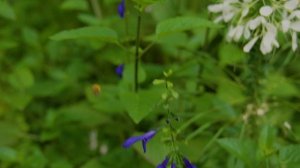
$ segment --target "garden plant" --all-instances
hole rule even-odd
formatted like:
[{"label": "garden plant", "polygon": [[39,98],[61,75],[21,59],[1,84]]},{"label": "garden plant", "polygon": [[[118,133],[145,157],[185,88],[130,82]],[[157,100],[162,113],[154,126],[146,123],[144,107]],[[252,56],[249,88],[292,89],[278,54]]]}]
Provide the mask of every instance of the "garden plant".
[{"label": "garden plant", "polygon": [[300,168],[300,66],[298,40],[300,32],[300,0],[93,0],[0,0],[0,168],[182,168]]}]

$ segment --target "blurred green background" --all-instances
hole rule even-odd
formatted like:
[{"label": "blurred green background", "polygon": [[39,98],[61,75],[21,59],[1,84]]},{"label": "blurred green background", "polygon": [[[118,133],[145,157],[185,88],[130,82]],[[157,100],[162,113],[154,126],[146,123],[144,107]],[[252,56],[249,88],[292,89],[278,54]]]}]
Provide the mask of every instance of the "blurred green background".
[{"label": "blurred green background", "polygon": [[[141,133],[153,128],[159,128],[165,124],[165,113],[160,105],[161,95],[164,91],[162,87],[151,85],[154,79],[163,78],[163,72],[171,68],[174,72],[170,79],[181,97],[171,104],[171,108],[180,118],[178,125],[181,134],[179,138],[181,150],[199,167],[244,167],[234,157],[246,162],[250,153],[263,152],[263,159],[250,159],[249,163],[255,162],[258,167],[264,167],[261,160],[268,158],[270,165],[296,167],[300,165],[299,151],[283,147],[298,144],[300,135],[299,114],[300,63],[297,54],[290,53],[287,42],[272,58],[263,57],[256,53],[244,54],[239,45],[227,43],[223,38],[225,29],[209,29],[205,26],[195,27],[190,30],[173,32],[158,39],[154,37],[157,24],[167,19],[179,16],[190,16],[207,19],[208,15],[206,8],[210,1],[188,0],[165,0],[148,7],[142,15],[142,38],[141,49],[154,44],[142,57],[140,86],[142,90],[139,104],[125,92],[132,87],[132,70],[128,68],[132,65],[135,40],[137,12],[132,1],[127,1],[127,16],[123,19],[119,18],[117,11],[119,0],[0,0],[0,168],[99,168],[103,167],[122,168],[148,168],[153,167],[161,161],[168,152],[168,148],[164,144],[164,128],[149,145],[149,152],[143,155],[139,144],[132,149],[126,150],[121,147],[124,140],[137,132]],[[107,27],[113,29],[117,36],[118,43],[110,42],[91,38],[60,41],[50,39],[55,33],[86,26]],[[265,103],[268,111],[265,116],[251,120],[251,124],[245,126],[242,117],[249,103],[259,110]],[[246,144],[221,138],[238,138],[244,127],[248,127],[244,134],[250,142]],[[119,64],[125,64],[124,77],[120,78],[114,71]],[[94,84],[100,84],[101,90],[97,95],[93,91]],[[290,130],[284,123],[290,123]],[[137,106],[137,111],[131,109]],[[297,157],[291,160],[289,156]]]}]

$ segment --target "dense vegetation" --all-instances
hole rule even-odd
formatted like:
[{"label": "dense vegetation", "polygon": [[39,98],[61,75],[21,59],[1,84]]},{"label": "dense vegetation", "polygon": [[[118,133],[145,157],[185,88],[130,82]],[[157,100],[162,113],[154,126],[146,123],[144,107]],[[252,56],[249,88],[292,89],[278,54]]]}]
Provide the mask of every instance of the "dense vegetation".
[{"label": "dense vegetation", "polygon": [[[243,52],[243,43],[232,43],[226,41],[227,24],[217,24],[213,22],[214,14],[208,12],[207,7],[216,1],[184,0],[125,0],[124,18],[119,16],[118,6],[122,0],[48,0],[0,0],[0,168],[99,168],[103,167],[122,168],[149,168],[157,166],[174,148],[170,146],[170,135],[176,139],[176,149],[198,167],[209,168],[240,168],[247,167],[298,168],[300,164],[300,113],[299,109],[300,69],[299,50],[291,50],[292,43],[282,33],[278,33],[278,40],[282,45],[270,53],[262,55],[257,45],[248,53]],[[157,130],[156,134],[147,144],[147,152],[143,154],[143,149],[139,143],[128,149],[122,147],[123,141],[134,135],[141,135],[150,130]],[[138,17],[142,20],[138,30]],[[176,166],[180,168],[179,158]]]}]

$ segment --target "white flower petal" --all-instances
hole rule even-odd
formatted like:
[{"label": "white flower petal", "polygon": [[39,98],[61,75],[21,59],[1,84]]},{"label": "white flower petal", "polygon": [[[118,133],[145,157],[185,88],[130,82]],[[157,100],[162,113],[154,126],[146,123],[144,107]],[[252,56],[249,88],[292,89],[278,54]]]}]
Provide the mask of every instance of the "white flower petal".
[{"label": "white flower petal", "polygon": [[295,51],[296,51],[296,50],[298,46],[297,34],[298,33],[294,32],[292,34],[292,50]]},{"label": "white flower petal", "polygon": [[237,25],[236,31],[234,37],[234,41],[239,41],[243,34],[244,26],[240,25],[238,27]]},{"label": "white flower petal", "polygon": [[212,4],[214,5],[209,5],[208,8],[209,11],[215,13],[217,13],[223,11],[224,7],[224,5],[222,4]]},{"label": "white flower petal", "polygon": [[300,10],[295,10],[295,12],[294,10],[288,18],[291,20],[295,18],[295,17],[299,19],[300,17]]},{"label": "white flower petal", "polygon": [[244,32],[243,35],[245,39],[249,39],[251,35],[251,33],[248,27],[247,26],[244,28]]},{"label": "white flower petal", "polygon": [[240,17],[245,17],[249,12],[249,8],[247,7],[245,8],[244,8],[242,12],[242,16]]},{"label": "white flower petal", "polygon": [[290,20],[283,20],[281,21],[282,31],[285,33],[289,30],[290,26]]},{"label": "white flower petal", "polygon": [[233,12],[227,12],[223,13],[223,18],[225,22],[229,22],[234,16],[235,13]]},{"label": "white flower petal", "polygon": [[286,1],[286,3],[284,4],[284,8],[291,11],[297,8],[299,3],[299,1],[297,0],[290,0]]},{"label": "white flower petal", "polygon": [[258,37],[256,37],[252,38],[243,48],[243,51],[247,53],[251,50],[257,41],[258,39]]},{"label": "white flower petal", "polygon": [[222,15],[218,16],[215,20],[214,18],[214,23],[218,23],[222,21],[223,20],[223,16]]},{"label": "white flower petal", "polygon": [[261,15],[267,17],[271,15],[273,11],[273,8],[270,6],[266,5],[266,6],[261,7],[259,11]]},{"label": "white flower petal", "polygon": [[290,28],[295,31],[298,32],[300,32],[300,21],[295,21],[297,22],[293,22],[290,24]]},{"label": "white flower petal", "polygon": [[232,40],[236,33],[237,27],[233,27],[231,25],[227,34],[227,40],[230,41]]},{"label": "white flower petal", "polygon": [[251,20],[246,24],[249,25],[250,30],[254,30],[263,23],[264,23],[265,20],[266,19],[261,16],[259,16],[254,19]]}]

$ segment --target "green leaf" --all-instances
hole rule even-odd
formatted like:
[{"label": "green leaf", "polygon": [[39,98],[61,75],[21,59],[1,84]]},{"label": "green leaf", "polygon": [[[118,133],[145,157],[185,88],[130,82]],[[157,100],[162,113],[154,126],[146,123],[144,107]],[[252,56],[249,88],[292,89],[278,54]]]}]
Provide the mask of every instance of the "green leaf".
[{"label": "green leaf", "polygon": [[159,23],[156,28],[156,36],[159,37],[172,33],[177,32],[195,29],[203,27],[212,28],[217,28],[221,27],[208,20],[198,17],[190,17],[184,16],[186,17],[178,17],[165,20]]},{"label": "green leaf", "polygon": [[121,91],[120,96],[121,101],[126,110],[135,123],[138,123],[148,115],[154,108],[158,103],[160,99],[161,93],[161,91],[156,89],[153,89],[149,90],[141,90],[137,93],[132,92],[128,91]]},{"label": "green leaf", "polygon": [[[132,83],[134,80],[135,72],[134,68],[135,70],[134,64],[126,64],[124,67],[123,77],[123,81],[125,81],[127,83]],[[144,82],[146,79],[146,73],[142,65],[140,64],[139,63],[139,67],[138,82],[140,83]]]},{"label": "green leaf", "polygon": [[262,151],[265,156],[269,155],[270,154],[275,150],[274,147],[274,141],[276,137],[276,130],[270,126],[268,125],[266,125],[261,129],[259,138],[259,142],[258,142],[260,150]]},{"label": "green leaf", "polygon": [[235,104],[242,103],[244,102],[246,98],[244,94],[243,93],[242,87],[236,83],[232,81],[227,79],[228,78],[224,78],[219,80],[219,86],[217,90],[217,93],[218,97],[227,102],[231,104]]},{"label": "green leaf", "polygon": [[76,29],[68,30],[63,31],[56,34],[50,37],[51,40],[62,41],[60,40],[79,39],[91,39],[98,40],[106,42],[112,42],[112,43],[117,41],[117,35],[115,31],[109,28],[105,27],[98,27],[95,26],[91,27],[85,27]]},{"label": "green leaf", "polygon": [[92,127],[96,126],[100,124],[103,124],[108,120],[106,116],[102,113],[91,108],[89,104],[83,103],[78,102],[77,104],[66,106],[60,109],[59,111],[60,113],[59,120],[64,123],[71,123],[75,122],[76,123],[84,125],[82,126]]},{"label": "green leaf", "polygon": [[290,145],[285,147],[284,147],[279,150],[279,156],[280,160],[284,166],[285,164],[287,168],[289,166],[287,165],[294,164],[299,166],[300,164],[300,145]]},{"label": "green leaf", "polygon": [[231,43],[223,43],[220,48],[219,50],[220,64],[223,65],[231,65],[242,62],[243,61],[246,59],[246,55],[242,50],[242,49]]},{"label": "green leaf", "polygon": [[15,161],[17,158],[17,152],[13,149],[9,147],[0,147],[0,160],[5,161]]},{"label": "green leaf", "polygon": [[8,3],[4,1],[0,1],[0,16],[1,16],[7,19],[14,20],[16,19],[15,13],[14,11]]},{"label": "green leaf", "polygon": [[217,141],[219,145],[232,155],[241,160],[248,166],[253,166],[257,164],[256,155],[256,148],[253,142],[248,140],[243,140],[232,138],[222,138],[224,139],[220,139]]},{"label": "green leaf", "polygon": [[65,0],[61,5],[61,9],[68,10],[88,10],[89,8],[88,4],[87,2],[89,1],[83,0]]},{"label": "green leaf", "polygon": [[23,133],[19,127],[15,123],[5,122],[0,122],[0,146],[13,144],[14,143],[20,138]]},{"label": "green leaf", "polygon": [[279,96],[281,97],[296,96],[299,94],[299,91],[291,81],[287,78],[281,74],[271,73],[273,74],[269,74],[267,80],[266,80],[262,83],[265,85],[265,89],[263,90],[266,95]]},{"label": "green leaf", "polygon": [[163,0],[132,0],[134,1],[139,5],[143,6],[141,7],[144,8],[152,4],[156,3]]},{"label": "green leaf", "polygon": [[16,67],[14,71],[9,77],[9,81],[11,85],[15,87],[17,89],[21,89],[19,90],[25,89],[31,87],[34,83],[34,77],[32,73],[28,68],[22,67]]}]

